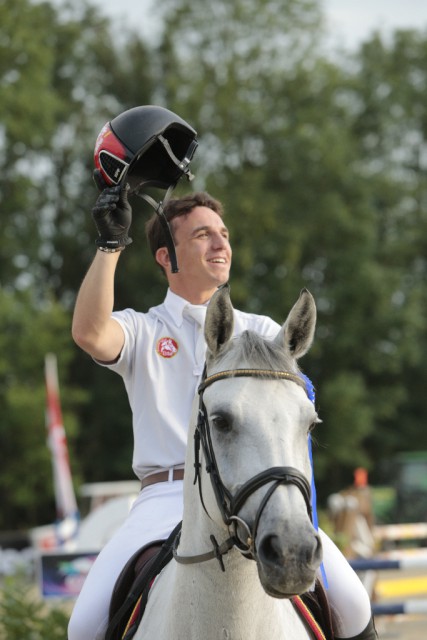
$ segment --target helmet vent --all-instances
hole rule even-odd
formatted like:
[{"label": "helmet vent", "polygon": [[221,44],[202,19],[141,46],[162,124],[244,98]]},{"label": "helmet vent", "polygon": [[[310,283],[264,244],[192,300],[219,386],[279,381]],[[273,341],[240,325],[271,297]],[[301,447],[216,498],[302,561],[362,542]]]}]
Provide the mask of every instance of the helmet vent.
[{"label": "helmet vent", "polygon": [[115,184],[119,184],[124,173],[129,164],[107,151],[101,150],[99,154],[99,161],[101,166],[103,170],[109,177],[111,181]]}]

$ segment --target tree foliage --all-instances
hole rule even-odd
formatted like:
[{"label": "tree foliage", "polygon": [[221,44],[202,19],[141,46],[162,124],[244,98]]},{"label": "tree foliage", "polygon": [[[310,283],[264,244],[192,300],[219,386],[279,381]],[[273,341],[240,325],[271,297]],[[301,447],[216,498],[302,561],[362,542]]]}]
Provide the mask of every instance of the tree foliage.
[{"label": "tree foliage", "polygon": [[[353,467],[363,464],[370,469],[373,481],[380,478],[378,463],[399,451],[427,446],[422,389],[426,386],[426,272],[425,243],[427,235],[426,142],[427,114],[424,97],[427,80],[427,35],[416,31],[398,31],[387,41],[375,34],[353,55],[325,56],[321,10],[316,0],[245,0],[190,3],[186,0],[167,0],[156,7],[161,27],[159,39],[147,41],[135,30],[114,38],[110,22],[87,2],[56,4],[26,0],[4,0],[0,5],[0,196],[3,216],[0,257],[0,322],[2,347],[0,362],[0,445],[5,461],[1,474],[7,497],[3,504],[2,527],[34,524],[54,513],[50,477],[50,462],[45,444],[43,360],[46,351],[57,352],[66,425],[76,482],[129,478],[132,446],[131,415],[120,378],[96,366],[72,344],[69,330],[74,297],[94,251],[94,228],[89,214],[97,194],[91,179],[93,143],[104,122],[125,109],[140,104],[163,104],[189,121],[198,130],[200,146],[193,163],[196,188],[205,188],[224,201],[234,252],[231,291],[235,307],[270,315],[281,322],[303,286],[313,291],[318,307],[318,327],[314,348],[301,364],[316,384],[318,408],[323,421],[316,434],[315,459],[320,498],[351,481]],[[145,247],[144,229],[148,205],[134,201],[133,244],[121,258],[116,287],[117,308],[129,306],[144,310],[163,299],[165,283]],[[35,480],[30,486],[20,482],[23,468]]]},{"label": "tree foliage", "polygon": [[84,399],[84,391],[68,380],[67,370],[73,357],[72,346],[69,339],[69,314],[56,302],[46,300],[41,308],[35,304],[29,291],[8,292],[0,289],[0,446],[2,461],[0,472],[0,484],[2,488],[2,508],[0,526],[4,529],[10,529],[12,524],[16,527],[25,528],[28,522],[39,523],[47,522],[55,516],[52,481],[52,467],[47,444],[47,432],[45,426],[45,403],[44,360],[46,353],[53,350],[57,353],[61,365],[59,375],[67,391],[64,400],[63,413],[69,435],[72,439],[77,433],[76,417],[71,409]]},{"label": "tree foliage", "polygon": [[66,637],[69,617],[69,605],[63,602],[54,605],[41,602],[33,585],[28,583],[28,576],[20,575],[12,577],[8,575],[4,580],[0,602],[0,640],[30,640],[62,640]]},{"label": "tree foliage", "polygon": [[[102,471],[102,446],[93,444],[85,458],[85,425],[90,424],[96,436],[97,424],[106,425],[109,408],[96,393],[97,374],[93,373],[89,359],[77,353],[70,336],[71,312],[75,294],[93,252],[93,228],[89,211],[97,195],[91,179],[93,145],[101,125],[114,115],[135,103],[149,102],[150,77],[144,73],[146,49],[139,39],[130,35],[119,56],[111,45],[110,24],[88,5],[71,3],[59,9],[47,2],[33,3],[27,0],[7,1],[0,3],[0,195],[3,217],[0,260],[2,305],[0,309],[0,323],[8,349],[3,352],[4,383],[0,392],[0,401],[7,408],[0,421],[5,463],[2,467],[3,485],[7,496],[3,504],[1,527],[35,523],[55,517],[50,464],[44,434],[43,356],[48,350],[57,353],[60,369],[66,370],[63,403],[71,407],[66,426],[72,446],[75,440],[83,450],[82,475],[88,479],[92,465],[94,478],[99,471],[89,461],[99,457]],[[115,423],[128,428],[129,419],[122,392],[123,419]],[[22,482],[23,468],[37,481]],[[23,344],[30,348],[20,360],[16,354]],[[82,477],[78,469],[80,456],[75,456],[76,481]],[[129,454],[131,434],[122,439]],[[52,331],[58,321],[61,315],[61,332]],[[103,396],[106,387],[99,383],[99,396]],[[90,398],[83,390],[94,388]],[[16,317],[12,332],[10,316]],[[107,396],[113,400],[118,394],[113,392]],[[120,413],[120,398],[115,407]],[[113,462],[111,471],[118,473]]]},{"label": "tree foliage", "polygon": [[[319,310],[317,338],[314,349],[304,364],[318,388],[318,402],[324,422],[317,434],[316,468],[322,495],[351,481],[351,470],[357,465],[366,465],[377,479],[375,462],[412,446],[404,427],[411,416],[411,433],[422,432],[423,412],[403,380],[410,378],[418,390],[423,382],[425,267],[421,249],[425,238],[425,111],[422,93],[425,86],[425,37],[415,32],[397,32],[388,44],[376,35],[354,56],[342,55],[340,65],[321,55],[318,45],[322,27],[316,3],[304,4],[305,25],[298,22],[299,12],[277,14],[273,2],[258,21],[259,2],[247,2],[211,9],[211,13],[228,12],[228,21],[204,20],[184,1],[169,18],[170,34],[165,50],[168,58],[172,49],[180,63],[168,97],[189,118],[194,117],[201,134],[201,161],[207,169],[206,185],[226,202],[234,247],[234,263],[231,283],[234,302],[239,306],[271,315],[280,321],[301,287],[306,286],[315,294]],[[185,33],[196,32],[197,47],[181,48]],[[420,445],[427,448],[427,440],[422,434]],[[246,27],[236,27],[244,15]],[[305,38],[297,38],[302,25]]]}]

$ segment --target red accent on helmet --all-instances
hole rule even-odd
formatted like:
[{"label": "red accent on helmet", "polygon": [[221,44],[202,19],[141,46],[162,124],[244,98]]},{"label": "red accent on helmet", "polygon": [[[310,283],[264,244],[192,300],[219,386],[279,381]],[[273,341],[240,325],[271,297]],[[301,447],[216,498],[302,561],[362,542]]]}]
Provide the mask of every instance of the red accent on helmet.
[{"label": "red accent on helmet", "polygon": [[126,171],[133,156],[116,136],[112,130],[109,122],[107,122],[100,131],[95,144],[94,155],[94,163],[96,168],[100,170],[102,176],[108,186],[111,186],[119,184],[123,175]]}]

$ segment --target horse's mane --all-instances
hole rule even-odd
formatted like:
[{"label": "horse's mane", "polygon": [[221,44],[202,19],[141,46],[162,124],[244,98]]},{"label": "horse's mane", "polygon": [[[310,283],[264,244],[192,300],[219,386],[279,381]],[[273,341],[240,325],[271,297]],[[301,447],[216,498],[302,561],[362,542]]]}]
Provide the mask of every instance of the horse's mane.
[{"label": "horse's mane", "polygon": [[284,349],[280,349],[276,343],[250,330],[245,330],[242,334],[232,339],[226,352],[221,360],[222,367],[226,364],[227,368],[243,366],[260,369],[283,370],[298,372],[295,362],[291,357],[287,355]]}]

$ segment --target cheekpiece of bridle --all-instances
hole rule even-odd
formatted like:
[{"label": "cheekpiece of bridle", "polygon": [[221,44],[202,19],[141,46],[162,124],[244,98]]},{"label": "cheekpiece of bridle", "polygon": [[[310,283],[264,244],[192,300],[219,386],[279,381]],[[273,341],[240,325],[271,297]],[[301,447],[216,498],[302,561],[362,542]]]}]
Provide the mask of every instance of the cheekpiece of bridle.
[{"label": "cheekpiece of bridle", "polygon": [[[180,556],[177,552],[179,537],[175,540],[174,557],[179,563],[190,564],[217,558],[223,571],[225,570],[222,558],[231,548],[235,548],[249,559],[257,559],[255,540],[260,519],[266,505],[276,489],[281,485],[295,485],[302,493],[310,519],[312,520],[311,489],[309,482],[298,469],[288,466],[270,468],[254,476],[241,486],[233,496],[222,481],[216,460],[212,442],[210,425],[203,397],[205,389],[218,380],[237,377],[254,377],[266,379],[282,379],[291,381],[303,387],[307,393],[305,381],[298,374],[287,371],[248,369],[238,369],[222,371],[206,377],[206,366],[198,389],[199,401],[198,420],[194,435],[195,473],[194,484],[198,483],[200,499],[206,513],[210,517],[203,500],[201,473],[200,450],[202,449],[206,464],[206,471],[210,476],[217,503],[223,519],[229,530],[231,536],[219,546],[213,535],[210,537],[214,549],[206,553],[192,556]],[[252,528],[237,514],[251,495],[261,487],[271,483],[271,485],[261,501]],[[247,534],[246,540],[241,540],[238,533],[239,525]]]}]

